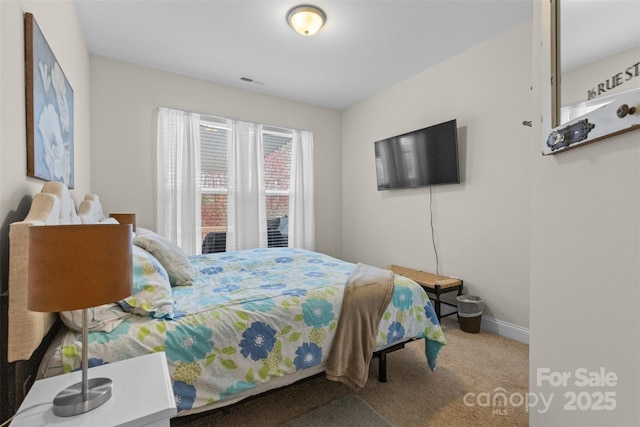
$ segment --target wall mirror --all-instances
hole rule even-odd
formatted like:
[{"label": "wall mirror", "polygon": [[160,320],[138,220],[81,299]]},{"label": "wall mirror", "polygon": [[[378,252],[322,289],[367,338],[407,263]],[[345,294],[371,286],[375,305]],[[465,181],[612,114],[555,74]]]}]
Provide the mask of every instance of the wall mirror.
[{"label": "wall mirror", "polygon": [[543,154],[552,154],[640,127],[640,0],[551,0],[550,15],[551,78],[552,88],[551,101],[552,129],[543,142]]}]

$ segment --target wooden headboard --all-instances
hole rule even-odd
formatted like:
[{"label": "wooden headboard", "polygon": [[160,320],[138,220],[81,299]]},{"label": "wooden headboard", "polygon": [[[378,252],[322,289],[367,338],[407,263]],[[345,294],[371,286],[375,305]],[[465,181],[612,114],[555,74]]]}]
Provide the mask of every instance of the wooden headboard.
[{"label": "wooden headboard", "polygon": [[35,226],[66,224],[86,224],[100,222],[104,217],[98,195],[87,195],[80,204],[77,211],[73,200],[66,185],[58,182],[47,182],[39,193],[34,196],[29,213],[24,220],[10,224],[9,239],[9,296],[7,361],[12,362],[22,360],[28,360],[39,345],[57,319],[57,314],[33,312],[27,309],[27,287],[28,271],[29,231],[30,227]]}]

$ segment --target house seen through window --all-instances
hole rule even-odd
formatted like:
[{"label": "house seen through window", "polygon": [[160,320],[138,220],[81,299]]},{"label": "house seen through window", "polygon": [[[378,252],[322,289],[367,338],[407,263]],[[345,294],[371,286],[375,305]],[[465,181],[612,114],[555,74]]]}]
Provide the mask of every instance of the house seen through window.
[{"label": "house seen through window", "polygon": [[[201,162],[201,224],[203,241],[209,242],[211,252],[221,252],[225,250],[227,219],[227,191],[228,179],[227,156],[227,128],[225,123],[209,120],[202,117],[200,125]],[[289,190],[292,140],[292,136],[280,130],[263,128],[264,182],[266,197],[266,210],[269,247],[287,246],[288,234]]]}]

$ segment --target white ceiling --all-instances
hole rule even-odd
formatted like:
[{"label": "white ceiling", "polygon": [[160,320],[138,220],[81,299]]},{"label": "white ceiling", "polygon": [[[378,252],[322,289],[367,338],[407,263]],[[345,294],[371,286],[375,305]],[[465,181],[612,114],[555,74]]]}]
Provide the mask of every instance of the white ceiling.
[{"label": "white ceiling", "polygon": [[[313,2],[327,13],[327,24],[314,37],[303,37],[294,32],[285,21],[286,11],[300,3],[295,1],[275,0],[250,1],[242,0],[75,0],[76,9],[90,53],[97,55],[321,106],[341,110],[531,18],[534,0],[433,0],[393,1],[321,0]],[[243,76],[255,79],[258,83],[246,83],[239,79]]]}]

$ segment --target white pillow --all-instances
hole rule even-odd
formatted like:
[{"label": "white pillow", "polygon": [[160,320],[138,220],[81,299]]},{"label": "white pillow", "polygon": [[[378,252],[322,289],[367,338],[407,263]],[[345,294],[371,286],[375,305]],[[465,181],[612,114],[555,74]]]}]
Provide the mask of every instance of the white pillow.
[{"label": "white pillow", "polygon": [[139,247],[133,245],[133,287],[131,296],[120,301],[119,304],[124,311],[141,316],[157,318],[172,318],[174,310],[174,300],[167,272],[158,260],[151,254]]},{"label": "white pillow", "polygon": [[[115,303],[111,303],[96,307],[90,308],[88,314],[88,331],[92,332],[94,331],[111,332],[126,319],[132,315],[125,312]],[[82,332],[82,310],[74,310],[72,311],[65,311],[59,313],[63,322],[69,329]]]},{"label": "white pillow", "polygon": [[119,224],[119,223],[116,219],[111,217],[108,217],[100,221],[100,224]]},{"label": "white pillow", "polygon": [[193,284],[193,267],[188,258],[182,249],[172,242],[150,230],[138,226],[133,244],[142,248],[153,255],[163,266],[167,272],[172,286],[189,286]]}]

